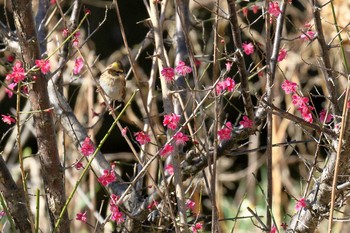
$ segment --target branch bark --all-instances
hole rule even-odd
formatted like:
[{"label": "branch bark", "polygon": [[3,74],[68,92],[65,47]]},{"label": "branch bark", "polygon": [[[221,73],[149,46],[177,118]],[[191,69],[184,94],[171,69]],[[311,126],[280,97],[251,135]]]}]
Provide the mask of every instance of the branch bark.
[{"label": "branch bark", "polygon": [[[56,137],[52,113],[48,110],[50,106],[47,88],[47,80],[45,76],[39,72],[31,71],[27,74],[27,79],[32,81],[34,74],[37,78],[30,88],[29,97],[32,107],[37,139],[38,149],[38,153],[40,160],[44,185],[51,223],[53,228],[59,216],[65,202],[65,195],[63,169],[59,159],[58,149],[56,143]],[[24,1],[12,0],[15,24],[22,53],[22,59],[27,72],[35,65],[34,61],[41,58],[39,43],[37,37],[31,2],[28,0]],[[62,221],[57,232],[70,232],[68,214],[66,213],[63,217]]]},{"label": "branch bark", "polygon": [[27,233],[31,233],[31,224],[29,223],[30,219],[28,210],[25,204],[26,202],[24,194],[23,189],[18,187],[12,177],[5,162],[0,155],[0,190],[6,201],[8,209],[16,224],[16,226],[20,232]]}]

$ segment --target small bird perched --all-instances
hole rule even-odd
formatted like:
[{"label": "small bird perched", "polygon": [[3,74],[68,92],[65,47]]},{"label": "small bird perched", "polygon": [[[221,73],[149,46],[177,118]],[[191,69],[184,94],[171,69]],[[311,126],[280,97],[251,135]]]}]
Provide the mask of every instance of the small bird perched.
[{"label": "small bird perched", "polygon": [[124,70],[120,62],[118,61],[119,62],[115,62],[110,65],[104,70],[100,76],[99,83],[104,92],[109,99],[109,101],[113,101],[113,109],[114,107],[114,102],[115,100],[121,102],[123,102],[125,98],[126,90],[126,83]]}]

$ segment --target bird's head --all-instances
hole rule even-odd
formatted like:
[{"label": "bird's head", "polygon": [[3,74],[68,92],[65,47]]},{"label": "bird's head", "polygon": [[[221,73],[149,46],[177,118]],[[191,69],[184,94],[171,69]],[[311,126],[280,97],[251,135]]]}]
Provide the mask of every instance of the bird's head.
[{"label": "bird's head", "polygon": [[117,61],[119,62],[115,62],[108,66],[107,68],[108,70],[112,70],[118,73],[123,73],[124,71],[123,67],[122,66],[121,62]]}]

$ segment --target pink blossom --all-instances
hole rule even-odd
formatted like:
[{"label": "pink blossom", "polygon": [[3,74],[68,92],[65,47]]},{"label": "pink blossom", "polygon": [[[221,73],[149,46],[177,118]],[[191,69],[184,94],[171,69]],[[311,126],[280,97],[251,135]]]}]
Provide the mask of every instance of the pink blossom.
[{"label": "pink blossom", "polygon": [[216,94],[219,95],[224,91],[226,87],[226,83],[223,81],[219,81],[217,84],[215,90],[216,88]]},{"label": "pink blossom", "polygon": [[295,94],[293,94],[292,99],[292,104],[298,107],[298,110],[301,114],[303,119],[308,122],[312,123],[313,121],[312,115],[311,111],[314,109],[313,107],[309,105],[309,100],[307,97],[303,97]]},{"label": "pink blossom", "polygon": [[0,211],[0,217],[2,217],[6,215],[6,212],[4,211]]},{"label": "pink blossom", "polygon": [[86,217],[87,212],[86,210],[83,214],[82,212],[76,214],[76,220],[83,221],[81,222],[86,222],[87,220],[87,215]]},{"label": "pink blossom", "polygon": [[75,60],[75,64],[73,70],[73,74],[75,75],[79,74],[84,66],[84,62],[82,58],[80,57]]},{"label": "pink blossom", "polygon": [[128,127],[124,127],[121,132],[122,136],[125,137],[127,133],[128,129]]},{"label": "pink blossom", "polygon": [[195,225],[191,226],[191,230],[193,233],[197,233],[200,229],[201,231],[203,227],[202,223],[196,223]]},{"label": "pink blossom", "polygon": [[247,17],[248,13],[248,8],[247,7],[243,7],[242,10],[243,15],[246,17]]},{"label": "pink blossom", "polygon": [[69,34],[69,29],[68,28],[64,28],[62,31],[62,33],[63,37],[67,37]]},{"label": "pink blossom", "polygon": [[24,85],[26,86],[22,86],[22,93],[27,95],[29,92],[28,85]]},{"label": "pink blossom", "polygon": [[185,62],[181,61],[180,60],[176,68],[175,69],[176,73],[181,76],[185,76],[187,74],[191,73],[192,71],[191,67],[187,66],[186,66]]},{"label": "pink blossom", "polygon": [[180,119],[180,115],[173,113],[169,114],[164,116],[163,125],[168,127],[170,129],[175,130],[177,127],[179,123]]},{"label": "pink blossom", "polygon": [[91,14],[91,10],[87,8],[85,8],[84,11],[86,15],[87,15]]},{"label": "pink blossom", "polygon": [[124,222],[125,220],[123,216],[122,212],[119,211],[119,209],[116,211],[112,212],[111,219],[112,220],[116,222],[118,224],[120,224]]},{"label": "pink blossom", "polygon": [[161,72],[161,75],[165,78],[166,82],[170,83],[170,82],[174,81],[175,76],[175,72],[173,68],[169,67],[164,67]]},{"label": "pink blossom", "polygon": [[143,131],[139,131],[139,132],[134,133],[134,135],[136,139],[140,145],[144,145],[150,142],[151,140],[150,141],[150,136]]},{"label": "pink blossom", "polygon": [[177,133],[173,136],[175,141],[175,144],[178,145],[185,145],[188,140],[189,142],[189,140],[188,136],[182,133],[183,132],[179,132]]},{"label": "pink blossom", "polygon": [[89,137],[86,137],[84,140],[84,141],[81,147],[81,152],[83,155],[84,156],[88,156],[94,153],[95,149],[94,146]]},{"label": "pink blossom", "polygon": [[270,232],[268,233],[276,233],[277,232],[277,228],[274,226],[272,226]]},{"label": "pink blossom", "polygon": [[254,124],[253,120],[251,120],[247,117],[249,116],[243,116],[243,120],[238,123],[244,128],[252,128]]},{"label": "pink blossom", "polygon": [[244,52],[246,55],[250,55],[250,54],[254,53],[254,47],[252,43],[251,42],[247,43],[246,42],[242,44],[242,49],[243,47]]},{"label": "pink blossom", "polygon": [[113,165],[111,170],[107,170],[107,169],[103,171],[103,175],[102,175],[98,178],[98,182],[102,184],[104,186],[106,186],[111,183],[116,181],[116,177],[113,167],[114,167]]},{"label": "pink blossom", "polygon": [[296,92],[297,86],[297,84],[288,80],[285,80],[282,84],[281,86],[283,90],[284,90],[286,94],[290,94]]},{"label": "pink blossom", "polygon": [[79,45],[79,38],[81,34],[78,30],[74,35],[73,38],[73,45],[74,47],[78,47]]},{"label": "pink blossom", "polygon": [[308,111],[308,112],[301,111],[303,112],[301,112],[302,114],[302,118],[306,121],[310,123],[312,123],[313,122],[312,113]]},{"label": "pink blossom", "polygon": [[349,109],[350,107],[350,101],[347,101],[347,109]]},{"label": "pink blossom", "polygon": [[15,59],[16,58],[12,55],[10,55],[6,57],[7,62],[12,63]]},{"label": "pink blossom", "polygon": [[24,80],[25,78],[25,71],[23,67],[22,68],[22,63],[20,61],[16,61],[16,62],[13,67],[12,72],[6,76],[6,80],[13,80],[13,82],[17,83]]},{"label": "pink blossom", "polygon": [[165,146],[161,149],[159,153],[161,155],[159,156],[165,157],[167,156],[174,151],[174,146],[173,146],[169,144],[165,144]]},{"label": "pink blossom", "polygon": [[84,169],[83,163],[79,161],[76,161],[73,165],[73,167],[77,169],[78,170],[82,169],[83,167]]},{"label": "pink blossom", "polygon": [[310,22],[306,22],[304,25],[305,28],[311,28],[311,26],[312,26]]},{"label": "pink blossom", "polygon": [[49,73],[51,67],[50,64],[49,60],[42,59],[40,60],[36,60],[35,62],[37,67],[40,68],[42,74],[46,74]]},{"label": "pink blossom", "polygon": [[232,62],[227,61],[225,64],[226,68],[226,71],[230,71],[232,66]]},{"label": "pink blossom", "polygon": [[296,211],[298,211],[302,209],[303,208],[307,207],[307,203],[305,198],[302,198],[298,200],[295,206]]},{"label": "pink blossom", "polygon": [[235,82],[232,78],[228,77],[224,80],[224,81],[226,88],[227,91],[231,92],[233,91],[235,86]]},{"label": "pink blossom", "polygon": [[278,17],[281,12],[279,8],[279,5],[277,1],[273,2],[269,2],[269,6],[268,13],[276,18]]},{"label": "pink blossom", "polygon": [[201,61],[197,59],[195,59],[195,62],[194,60],[196,67],[197,65],[197,67],[201,65]]},{"label": "pink blossom", "polygon": [[14,83],[10,83],[5,90],[5,91],[10,99],[11,98],[12,98],[14,90],[14,89],[17,85],[17,83],[13,82]]},{"label": "pink blossom", "polygon": [[309,101],[310,100],[306,97],[300,96],[296,94],[293,94],[292,97],[292,104],[298,107],[304,108],[303,107],[308,105]]},{"label": "pink blossom", "polygon": [[11,124],[16,122],[16,120],[9,115],[7,115],[1,114],[2,118],[2,121],[7,124],[10,125],[11,125]]},{"label": "pink blossom", "polygon": [[169,175],[173,175],[174,173],[174,168],[172,164],[167,164],[169,165],[166,165],[164,169],[165,169],[165,170]]},{"label": "pink blossom", "polygon": [[252,7],[252,10],[254,14],[257,14],[259,9],[259,6],[258,6],[254,4],[250,7]]},{"label": "pink blossom", "polygon": [[157,207],[159,203],[157,201],[153,201],[152,203],[147,206],[147,209],[151,210],[153,207]]},{"label": "pink blossom", "polygon": [[112,213],[111,216],[111,220],[115,221],[118,224],[120,224],[124,222],[125,220],[121,211],[119,211],[119,208],[117,204],[119,197],[114,194],[111,194],[110,199],[111,197],[110,205],[110,209]]},{"label": "pink blossom", "polygon": [[319,118],[322,123],[324,123],[322,122],[328,123],[333,119],[333,115],[328,113],[327,115],[327,119],[326,117],[326,113],[327,113],[325,109],[323,109],[319,114]]},{"label": "pink blossom", "polygon": [[286,223],[282,223],[281,226],[283,230],[287,230],[288,224]]},{"label": "pink blossom", "polygon": [[196,203],[193,201],[189,199],[188,199],[185,204],[186,204],[187,209],[191,210],[192,212],[194,210]]},{"label": "pink blossom", "polygon": [[314,39],[316,33],[314,32],[315,31],[309,30],[304,33],[300,35],[300,38],[304,40],[305,41],[309,41],[313,39]]},{"label": "pink blossom", "polygon": [[223,81],[221,81],[217,83],[216,87],[216,91],[217,95],[221,94],[224,90],[231,92],[233,91],[235,86],[235,82],[232,78],[228,77]]},{"label": "pink blossom", "polygon": [[287,55],[287,51],[285,49],[281,49],[279,52],[277,60],[279,62],[285,59]]},{"label": "pink blossom", "polygon": [[217,132],[219,140],[226,140],[231,138],[232,127],[232,123],[228,121],[223,127],[222,129],[218,130],[218,132]]}]

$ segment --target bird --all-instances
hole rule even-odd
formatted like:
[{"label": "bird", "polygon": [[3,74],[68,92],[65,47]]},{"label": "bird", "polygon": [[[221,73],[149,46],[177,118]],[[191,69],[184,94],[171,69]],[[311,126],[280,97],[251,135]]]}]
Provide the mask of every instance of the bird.
[{"label": "bird", "polygon": [[120,102],[124,102],[126,91],[126,83],[125,76],[126,76],[122,65],[120,61],[116,61],[118,62],[114,62],[107,67],[101,74],[99,80],[100,87],[101,87],[104,93],[110,102],[113,102],[113,110],[114,108],[114,102],[116,101]]}]

